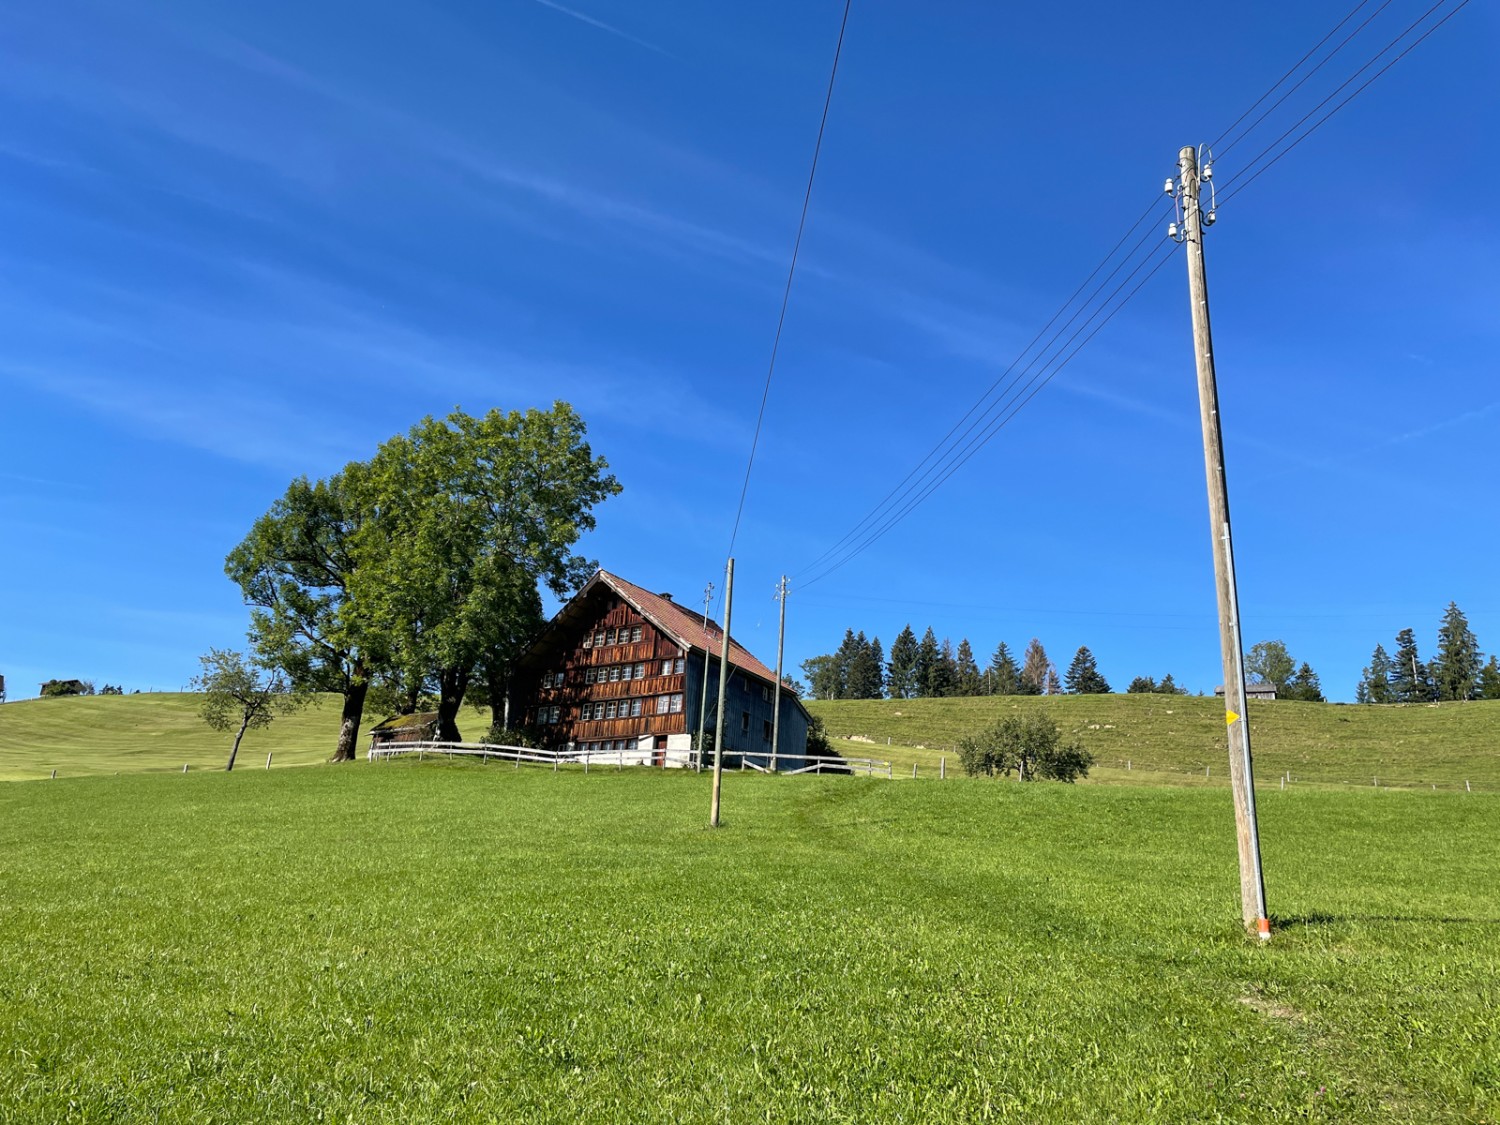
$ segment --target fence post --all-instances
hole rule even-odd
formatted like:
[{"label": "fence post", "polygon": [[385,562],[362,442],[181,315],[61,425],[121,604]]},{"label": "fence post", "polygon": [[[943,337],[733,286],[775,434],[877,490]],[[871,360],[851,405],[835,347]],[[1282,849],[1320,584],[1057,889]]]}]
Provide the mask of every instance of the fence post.
[{"label": "fence post", "polygon": [[946,775],[945,765],[946,759],[945,757],[940,757],[940,780],[945,779]]},{"label": "fence post", "polygon": [[56,779],[57,775],[57,770],[53,769],[51,772],[51,779]]},{"label": "fence post", "polygon": [[188,772],[188,764],[184,763],[182,772],[185,774]]},{"label": "fence post", "polygon": [[272,758],[272,753],[268,751],[265,767],[267,771],[271,768]]},{"label": "fence post", "polygon": [[1467,779],[1465,782],[1466,792],[1471,792],[1470,783]]},{"label": "fence post", "polygon": [[917,779],[917,763],[914,762],[912,769],[913,770],[912,775],[913,779]]}]

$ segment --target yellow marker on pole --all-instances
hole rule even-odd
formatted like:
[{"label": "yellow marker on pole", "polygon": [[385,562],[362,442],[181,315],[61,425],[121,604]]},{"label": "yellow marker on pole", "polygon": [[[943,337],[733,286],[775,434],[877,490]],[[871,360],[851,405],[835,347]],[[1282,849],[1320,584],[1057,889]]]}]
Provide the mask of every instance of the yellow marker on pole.
[{"label": "yellow marker on pole", "polygon": [[1231,725],[1241,717],[1235,712],[1231,710],[1226,710],[1226,725]]}]

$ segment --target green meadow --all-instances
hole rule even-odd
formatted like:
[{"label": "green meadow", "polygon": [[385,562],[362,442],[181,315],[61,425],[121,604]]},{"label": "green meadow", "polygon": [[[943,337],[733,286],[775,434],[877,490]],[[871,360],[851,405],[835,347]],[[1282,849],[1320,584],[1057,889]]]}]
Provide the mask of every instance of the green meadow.
[{"label": "green meadow", "polygon": [[1500,1110],[1500,795],[1314,787],[1263,792],[1261,811],[1274,940],[1263,947],[1240,933],[1231,807],[1222,789],[966,781],[915,785],[851,778],[725,776],[723,829],[707,830],[708,777],[672,771],[563,771],[431,761],[286,770],[111,776],[0,785],[0,1120],[49,1122],[1310,1121],[1496,1122]]}]

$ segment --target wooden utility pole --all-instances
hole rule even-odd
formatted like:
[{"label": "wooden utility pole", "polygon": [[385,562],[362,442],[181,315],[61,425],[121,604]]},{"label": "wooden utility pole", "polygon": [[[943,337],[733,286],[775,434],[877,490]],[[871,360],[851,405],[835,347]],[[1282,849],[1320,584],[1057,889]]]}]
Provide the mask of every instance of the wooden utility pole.
[{"label": "wooden utility pole", "polygon": [[1266,941],[1270,936],[1259,842],[1245,680],[1227,492],[1203,249],[1203,218],[1200,203],[1200,173],[1195,146],[1185,146],[1179,153],[1180,180],[1178,185],[1183,213],[1182,241],[1186,242],[1187,262],[1220,628],[1231,786],[1236,820],[1243,919],[1247,928]]},{"label": "wooden utility pole", "polygon": [[773,774],[777,769],[779,738],[779,723],[781,699],[781,686],[783,671],[784,642],[786,611],[786,599],[788,588],[788,578],[783,574],[778,584],[777,600],[780,602],[776,675],[776,682],[773,689],[773,713],[770,767]]},{"label": "wooden utility pole", "polygon": [[706,738],[707,720],[706,708],[707,704],[710,661],[707,626],[714,588],[711,582],[705,587],[704,598],[703,631],[705,656],[699,717],[697,746],[695,756],[697,772],[701,773],[704,744]]},{"label": "wooden utility pole", "polygon": [[734,561],[731,556],[727,565],[721,657],[712,785],[710,825],[716,828],[720,825],[720,800],[725,721],[725,703],[727,692],[733,588]]}]

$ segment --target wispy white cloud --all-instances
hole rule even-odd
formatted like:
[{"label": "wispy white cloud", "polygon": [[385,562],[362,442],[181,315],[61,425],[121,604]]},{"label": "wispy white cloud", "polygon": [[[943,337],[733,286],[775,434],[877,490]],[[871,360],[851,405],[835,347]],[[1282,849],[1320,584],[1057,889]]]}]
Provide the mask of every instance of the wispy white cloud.
[{"label": "wispy white cloud", "polygon": [[538,4],[566,15],[576,20],[654,52],[670,57],[670,52],[657,45],[579,11],[551,0],[533,0]]}]

